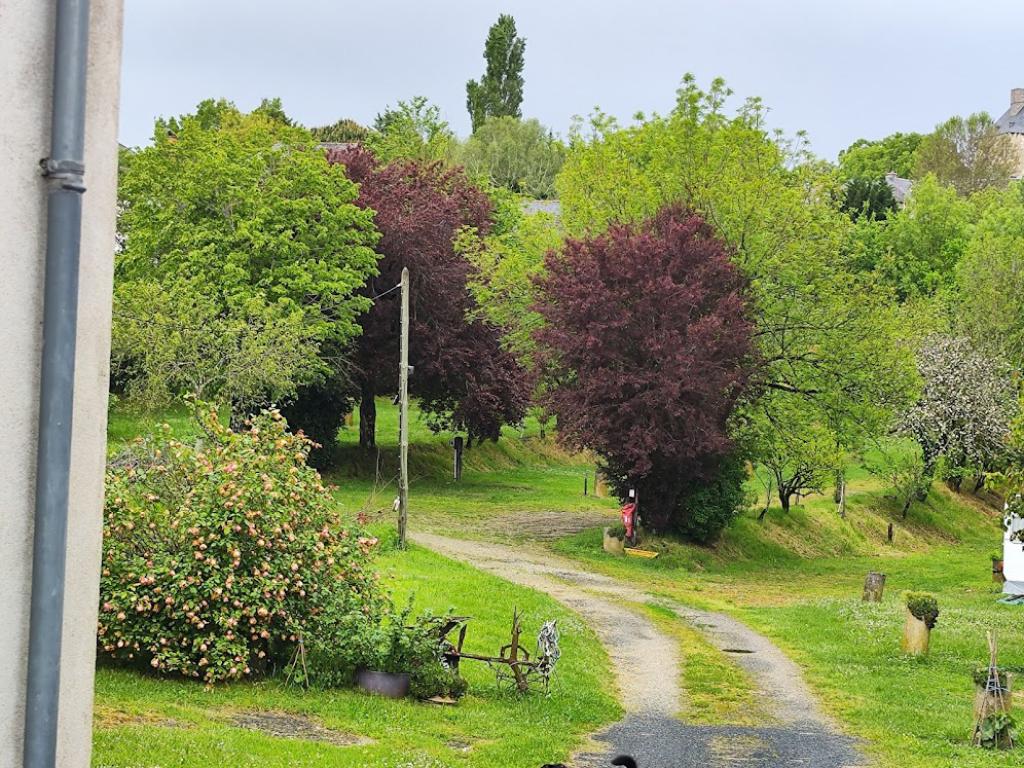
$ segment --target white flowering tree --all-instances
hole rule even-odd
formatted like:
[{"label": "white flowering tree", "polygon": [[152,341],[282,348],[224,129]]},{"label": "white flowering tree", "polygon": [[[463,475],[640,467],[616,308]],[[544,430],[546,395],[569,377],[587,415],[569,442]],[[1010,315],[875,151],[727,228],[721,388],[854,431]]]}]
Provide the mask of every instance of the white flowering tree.
[{"label": "white flowering tree", "polygon": [[978,352],[967,338],[934,334],[926,338],[918,353],[917,364],[923,387],[919,399],[902,415],[900,431],[918,443],[922,453],[925,477],[933,478],[941,459],[944,476],[958,488],[965,477],[977,477],[979,488],[986,472],[993,470],[1005,455],[1011,426],[1018,410],[1014,380],[1008,365]]}]

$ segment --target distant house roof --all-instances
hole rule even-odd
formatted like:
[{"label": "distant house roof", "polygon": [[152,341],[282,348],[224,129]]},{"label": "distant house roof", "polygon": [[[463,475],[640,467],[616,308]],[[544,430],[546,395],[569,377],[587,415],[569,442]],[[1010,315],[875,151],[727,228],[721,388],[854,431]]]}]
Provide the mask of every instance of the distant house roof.
[{"label": "distant house roof", "polygon": [[360,142],[321,142],[317,144],[318,147],[329,151],[336,150],[347,150],[360,146]]},{"label": "distant house roof", "polygon": [[903,206],[910,194],[913,184],[912,180],[900,177],[894,172],[888,172],[885,176],[886,183],[890,188],[894,199],[898,205]]},{"label": "distant house roof", "polygon": [[523,200],[522,207],[523,211],[529,214],[539,213],[541,212],[549,214],[557,218],[561,215],[560,201],[556,199],[544,200],[534,200]]},{"label": "distant house roof", "polygon": [[1011,102],[1009,107],[996,122],[996,126],[999,133],[1008,134],[1024,134],[1024,92],[1024,88],[1013,88],[1011,91]]}]

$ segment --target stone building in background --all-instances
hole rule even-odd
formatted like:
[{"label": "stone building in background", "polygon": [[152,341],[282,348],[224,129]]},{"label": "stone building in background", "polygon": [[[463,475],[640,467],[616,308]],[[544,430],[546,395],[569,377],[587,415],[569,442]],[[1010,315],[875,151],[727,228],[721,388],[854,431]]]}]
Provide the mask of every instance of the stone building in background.
[{"label": "stone building in background", "polygon": [[1024,178],[1024,88],[1012,88],[1010,95],[1010,106],[996,122],[996,126],[999,133],[1007,136],[1012,143],[1016,158],[1016,166],[1012,177],[1016,179]]}]

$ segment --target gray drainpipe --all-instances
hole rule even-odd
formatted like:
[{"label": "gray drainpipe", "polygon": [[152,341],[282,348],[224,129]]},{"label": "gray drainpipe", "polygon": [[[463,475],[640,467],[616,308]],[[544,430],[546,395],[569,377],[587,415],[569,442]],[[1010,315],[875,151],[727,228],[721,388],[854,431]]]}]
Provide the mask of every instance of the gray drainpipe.
[{"label": "gray drainpipe", "polygon": [[50,157],[41,162],[48,186],[47,239],[36,480],[31,603],[23,761],[24,768],[53,768],[56,764],[65,570],[77,316],[79,259],[83,194],[85,101],[89,11],[89,0],[56,0]]}]

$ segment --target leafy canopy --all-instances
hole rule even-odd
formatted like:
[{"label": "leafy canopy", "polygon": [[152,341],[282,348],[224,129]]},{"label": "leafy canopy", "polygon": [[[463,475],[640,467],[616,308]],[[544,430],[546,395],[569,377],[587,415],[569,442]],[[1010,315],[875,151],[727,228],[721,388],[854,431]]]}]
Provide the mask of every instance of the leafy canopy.
[{"label": "leafy canopy", "polygon": [[523,96],[523,72],[526,40],[517,34],[514,17],[503,13],[490,29],[485,44],[484,57],[487,63],[485,73],[479,81],[471,80],[466,83],[467,105],[474,133],[489,117],[521,117],[521,104]]},{"label": "leafy canopy", "polygon": [[[366,284],[365,295],[378,298],[359,319],[363,330],[354,350],[362,405],[369,408],[375,395],[393,392],[398,381],[395,373],[399,335],[399,292],[391,290],[399,282],[402,268],[410,269],[411,314],[410,335],[410,362],[415,368],[409,387],[436,429],[465,430],[471,438],[498,438],[502,424],[519,422],[525,411],[529,389],[524,370],[501,345],[502,330],[478,313],[469,285],[471,265],[456,244],[469,232],[485,237],[491,230],[491,202],[460,170],[433,163],[401,162],[382,165],[366,149],[356,148],[332,152],[329,159],[360,185],[359,204],[374,213],[374,222],[381,233],[379,273]],[[372,444],[372,435],[361,435],[364,444]]]},{"label": "leafy canopy", "polygon": [[543,403],[558,417],[560,436],[572,445],[593,449],[601,455],[622,492],[629,487],[639,488],[645,523],[660,531],[676,525],[676,503],[685,486],[710,481],[709,470],[734,449],[726,425],[752,374],[752,331],[744,301],[745,280],[730,261],[727,248],[702,218],[677,205],[638,225],[615,225],[595,237],[568,240],[561,254],[550,253],[538,287],[537,310],[546,323],[536,332],[541,365],[549,382]]},{"label": "leafy canopy", "polygon": [[987,113],[981,112],[965,117],[955,116],[936,127],[935,131],[923,139],[916,153],[915,176],[919,178],[933,173],[942,183],[952,185],[960,195],[968,195],[988,187],[1003,187],[1008,183],[1016,165],[1014,149],[1008,137],[999,133],[993,120]]},{"label": "leafy canopy", "polygon": [[120,180],[122,247],[116,258],[114,355],[143,390],[153,393],[187,391],[210,398],[258,401],[285,396],[327,369],[320,352],[324,344],[345,345],[359,334],[358,316],[370,303],[359,291],[376,268],[372,214],[355,205],[357,189],[340,168],[330,167],[305,130],[291,126],[266,110],[245,115],[226,102],[203,102],[196,114],[174,119],[171,132],[157,136],[153,145],[126,156]]},{"label": "leafy canopy", "polygon": [[471,175],[484,178],[491,184],[534,198],[549,198],[554,196],[554,180],[564,160],[565,148],[539,121],[532,119],[523,121],[513,117],[493,117],[487,119],[459,149],[456,156]]},{"label": "leafy canopy", "polygon": [[320,142],[333,142],[340,143],[365,141],[369,134],[369,129],[350,118],[342,118],[329,125],[311,128],[310,131],[314,139]]},{"label": "leafy canopy", "polygon": [[791,141],[769,133],[764,125],[765,111],[759,99],[748,99],[733,116],[724,111],[730,92],[719,79],[704,93],[688,75],[678,92],[675,108],[668,115],[645,118],[625,129],[601,112],[592,117],[588,136],[578,123],[570,142],[567,160],[556,182],[566,227],[571,234],[599,233],[615,222],[636,222],[666,204],[680,202],[700,213],[729,247],[733,261],[749,281],[750,312],[763,365],[758,369],[759,390],[765,393],[750,408],[744,426],[756,424],[761,440],[797,441],[801,438],[770,427],[798,415],[827,432],[838,445],[857,445],[866,435],[884,431],[893,412],[907,401],[915,385],[910,351],[901,343],[902,329],[888,290],[873,275],[856,272],[844,244],[853,222],[831,203],[837,196],[834,175],[804,151],[801,136]]},{"label": "leafy canopy", "polygon": [[874,141],[859,139],[839,153],[838,163],[839,175],[842,180],[862,179],[875,180],[883,179],[887,173],[892,172],[900,177],[909,178],[914,170],[916,152],[923,138],[922,134],[897,132],[879,140]]},{"label": "leafy canopy", "polygon": [[447,122],[442,119],[440,109],[422,96],[417,96],[408,101],[399,101],[396,107],[388,107],[376,117],[372,130],[365,138],[364,142],[381,162],[385,163],[397,160],[430,162],[447,160],[453,149],[455,137]]},{"label": "leafy canopy", "polygon": [[990,204],[983,208],[974,227],[963,256],[956,269],[954,303],[959,325],[978,347],[1006,359],[1018,370],[1024,370],[1024,295],[1024,271],[1022,261],[1024,250],[1024,184],[1016,183],[997,194]]}]

